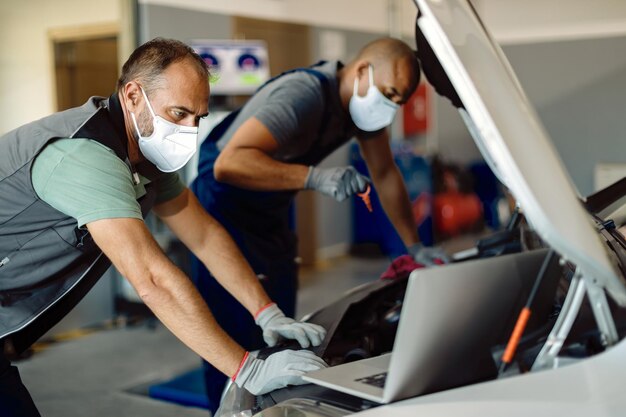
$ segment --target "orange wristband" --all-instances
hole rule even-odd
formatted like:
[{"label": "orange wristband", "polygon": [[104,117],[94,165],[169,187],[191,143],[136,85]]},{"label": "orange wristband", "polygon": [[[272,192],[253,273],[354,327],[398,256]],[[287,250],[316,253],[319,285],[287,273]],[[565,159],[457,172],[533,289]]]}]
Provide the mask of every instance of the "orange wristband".
[{"label": "orange wristband", "polygon": [[249,353],[250,352],[246,351],[241,361],[237,370],[233,376],[232,376],[231,380],[234,382],[245,362],[249,355]]},{"label": "orange wristband", "polygon": [[254,316],[255,321],[261,313],[266,309],[277,303],[274,302],[270,302],[264,306],[259,310],[257,312]]}]

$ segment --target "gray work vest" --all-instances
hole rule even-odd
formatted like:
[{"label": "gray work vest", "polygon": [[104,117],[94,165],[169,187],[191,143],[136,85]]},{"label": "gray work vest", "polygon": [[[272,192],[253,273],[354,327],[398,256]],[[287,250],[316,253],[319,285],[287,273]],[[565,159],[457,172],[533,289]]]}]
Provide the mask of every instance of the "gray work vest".
[{"label": "gray work vest", "polygon": [[[53,208],[37,196],[31,181],[31,168],[34,159],[47,144],[58,138],[88,138],[99,142],[112,149],[128,166],[127,142],[122,109],[116,94],[108,98],[92,97],[82,106],[58,113],[20,127],[0,137],[0,339],[9,336],[17,351],[25,349],[55,324],[75,306],[108,268],[111,264],[94,243],[86,229],[77,229],[77,221]],[[154,203],[155,189],[148,184],[145,195],[138,200],[145,216]],[[140,172],[149,179],[156,175],[154,166],[150,165]]]}]

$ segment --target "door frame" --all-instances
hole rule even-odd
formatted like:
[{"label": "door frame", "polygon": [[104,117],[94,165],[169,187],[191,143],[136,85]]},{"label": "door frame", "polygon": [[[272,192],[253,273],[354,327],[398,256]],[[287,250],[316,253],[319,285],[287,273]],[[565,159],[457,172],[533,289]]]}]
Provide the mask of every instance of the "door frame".
[{"label": "door frame", "polygon": [[58,94],[56,82],[55,47],[55,43],[59,42],[80,41],[94,39],[116,37],[118,45],[118,66],[119,68],[120,24],[116,22],[109,22],[105,23],[73,26],[54,28],[48,30],[48,44],[51,80],[52,100],[52,107],[58,112]]}]

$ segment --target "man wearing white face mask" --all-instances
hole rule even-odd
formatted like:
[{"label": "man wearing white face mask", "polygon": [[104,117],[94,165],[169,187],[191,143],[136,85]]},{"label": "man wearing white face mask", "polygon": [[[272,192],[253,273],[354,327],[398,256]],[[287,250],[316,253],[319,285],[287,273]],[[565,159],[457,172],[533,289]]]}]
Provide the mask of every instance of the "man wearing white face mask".
[{"label": "man wearing white face mask", "polygon": [[[296,239],[289,226],[289,207],[298,189],[313,189],[340,201],[365,190],[370,181],[352,167],[320,168],[316,167],[324,158],[347,141],[356,136],[384,209],[407,247],[420,263],[428,264],[445,256],[439,251],[420,245],[406,189],[391,152],[387,127],[392,121],[398,109],[413,93],[419,81],[420,68],[413,51],[402,41],[386,38],[367,44],[354,60],[345,65],[338,61],[328,62],[287,72],[265,84],[240,110],[232,113],[212,131],[200,148],[199,175],[191,187],[204,207],[227,228],[257,274],[261,275],[265,286],[282,311],[289,315],[294,314],[297,283]],[[215,306],[217,320],[238,341],[251,350],[263,343],[249,331],[255,324],[220,287],[200,262],[193,262],[193,273],[200,290],[210,306]],[[209,395],[215,401],[219,400],[220,385],[225,380],[218,371],[207,365],[207,386],[216,388]]]},{"label": "man wearing white face mask", "polygon": [[185,126],[170,122],[155,113],[143,88],[140,87],[141,92],[152,119],[152,134],[146,137],[142,135],[135,114],[131,112],[131,118],[137,134],[139,148],[144,156],[156,166],[160,171],[168,173],[176,171],[184,166],[196,152],[197,144],[198,126]]},{"label": "man wearing white face mask", "polygon": [[16,370],[3,355],[4,344],[9,342],[18,352],[26,348],[72,309],[112,263],[131,284],[148,307],[185,344],[239,385],[256,394],[292,384],[302,383],[301,374],[324,367],[324,362],[308,350],[286,350],[262,360],[251,356],[221,329],[188,277],[165,256],[142,219],[151,209],[206,266],[259,324],[259,332],[270,342],[280,337],[296,339],[302,347],[321,344],[326,330],[313,324],[297,322],[279,312],[224,228],[207,213],[174,171],[182,167],[196,151],[198,121],[208,113],[209,90],[208,70],[204,61],[187,46],[179,41],[155,39],[137,48],[124,65],[116,92],[108,98],[92,97],[82,106],[52,115],[18,128],[0,137],[0,338],[0,414],[7,417],[40,415]]}]

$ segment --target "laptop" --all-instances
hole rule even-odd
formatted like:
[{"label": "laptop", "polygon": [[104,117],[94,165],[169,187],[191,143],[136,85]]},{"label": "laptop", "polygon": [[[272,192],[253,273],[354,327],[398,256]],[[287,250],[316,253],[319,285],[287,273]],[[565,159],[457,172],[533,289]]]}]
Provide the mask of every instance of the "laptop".
[{"label": "laptop", "polygon": [[[391,353],[344,364],[308,373],[302,378],[315,384],[379,403],[387,403],[419,395],[495,378],[498,373],[491,352],[492,346],[506,342],[521,309],[524,305],[548,251],[538,250],[412,271],[410,275],[398,328]],[[532,305],[533,316],[527,327],[528,333],[541,324],[551,311],[560,273],[558,262],[553,258]]]}]

